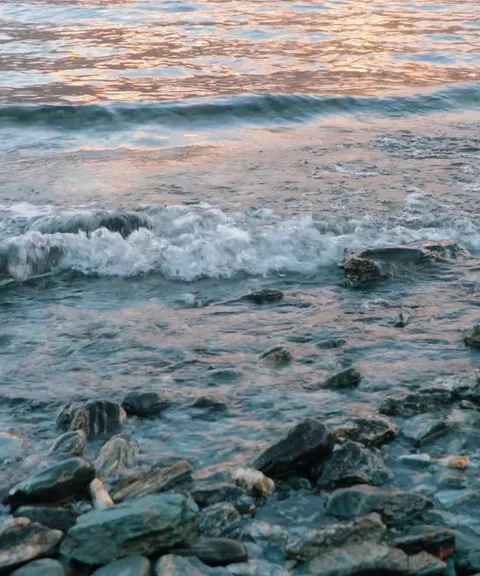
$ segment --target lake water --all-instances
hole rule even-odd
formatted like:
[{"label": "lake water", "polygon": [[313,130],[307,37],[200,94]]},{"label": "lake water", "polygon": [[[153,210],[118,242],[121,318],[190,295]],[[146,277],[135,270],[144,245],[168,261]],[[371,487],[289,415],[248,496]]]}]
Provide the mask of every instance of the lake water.
[{"label": "lake water", "polygon": [[[55,435],[54,412],[63,401],[95,397],[119,399],[130,389],[163,390],[176,402],[159,420],[128,420],[127,429],[153,459],[175,454],[190,460],[196,469],[248,457],[291,424],[308,415],[323,417],[373,412],[380,399],[391,392],[431,384],[436,378],[470,372],[479,366],[480,353],[465,348],[461,332],[480,318],[480,9],[479,0],[399,2],[395,1],[255,2],[229,1],[61,1],[1,2],[0,8],[0,424],[27,439],[30,457],[42,452]],[[347,289],[336,263],[345,248],[411,242],[424,239],[456,240],[472,253],[468,261],[422,267],[369,291]],[[358,390],[348,392],[310,391],[310,385],[351,364],[364,375]],[[93,225],[105,213],[135,212],[150,224],[128,236]],[[263,308],[247,302],[224,303],[263,286],[283,289],[285,300]],[[199,395],[213,396],[229,404],[229,414],[210,421],[188,406]],[[295,358],[289,366],[277,370],[258,360],[265,348],[286,345]],[[333,336],[347,340],[342,348],[322,349],[317,343]],[[401,311],[411,314],[411,323],[401,331],[391,321]]]}]

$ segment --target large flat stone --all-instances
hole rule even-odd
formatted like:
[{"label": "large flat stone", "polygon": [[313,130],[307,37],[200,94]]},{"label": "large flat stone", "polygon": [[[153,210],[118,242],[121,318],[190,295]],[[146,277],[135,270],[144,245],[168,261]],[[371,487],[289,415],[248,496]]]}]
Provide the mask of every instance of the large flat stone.
[{"label": "large flat stone", "polygon": [[[44,559],[36,560],[12,572],[10,576],[65,576],[65,571],[63,565],[56,560],[46,558]],[[116,576],[121,576],[117,574]]]},{"label": "large flat stone", "polygon": [[135,556],[129,556],[113,562],[95,571],[91,576],[151,576],[151,563],[146,557],[137,555]]},{"label": "large flat stone", "polygon": [[176,548],[171,552],[179,556],[196,557],[209,566],[225,566],[233,563],[246,562],[248,559],[248,553],[244,544],[240,541],[226,538],[203,538],[184,548]]}]

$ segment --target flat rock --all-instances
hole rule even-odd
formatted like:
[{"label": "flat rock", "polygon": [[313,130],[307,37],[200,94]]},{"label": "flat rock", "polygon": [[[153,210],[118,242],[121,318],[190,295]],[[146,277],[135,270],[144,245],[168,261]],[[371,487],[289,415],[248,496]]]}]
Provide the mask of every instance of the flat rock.
[{"label": "flat rock", "polygon": [[397,460],[411,467],[416,468],[425,468],[429,467],[432,463],[432,459],[429,454],[422,453],[420,454],[407,454],[399,456]]},{"label": "flat rock", "polygon": [[284,295],[281,290],[275,289],[269,288],[271,289],[261,289],[261,290],[246,294],[240,297],[241,300],[252,302],[258,305],[274,302],[277,302],[283,299]]},{"label": "flat rock", "polygon": [[331,494],[326,505],[327,513],[340,518],[350,518],[375,512],[381,515],[383,521],[387,524],[400,523],[433,506],[432,502],[427,498],[419,494],[397,490],[388,490],[366,485],[358,485],[348,488],[338,489]]},{"label": "flat rock", "polygon": [[389,468],[385,466],[382,456],[378,451],[366,448],[362,444],[350,441],[347,441],[340,449],[336,450],[325,464],[318,483],[319,487],[331,489],[358,484],[370,484],[379,486],[387,482],[393,478],[393,475]]},{"label": "flat rock", "polygon": [[233,504],[227,503],[218,503],[203,509],[200,516],[200,531],[204,537],[223,537],[232,536],[232,533],[237,530],[242,520],[241,515]]},{"label": "flat rock", "polygon": [[103,479],[114,476],[120,476],[126,473],[135,467],[137,455],[140,451],[138,443],[122,435],[115,435],[103,445],[95,461],[95,467],[98,477]]},{"label": "flat rock", "polygon": [[440,478],[439,484],[442,488],[453,489],[462,489],[466,488],[468,481],[467,477],[462,471],[456,470],[444,473]]},{"label": "flat rock", "polygon": [[63,533],[58,530],[52,530],[37,523],[32,523],[28,518],[15,518],[4,523],[0,528],[0,570],[10,568],[37,558],[52,552],[63,538]]},{"label": "flat rock", "polygon": [[170,407],[172,403],[171,400],[157,392],[153,391],[132,391],[126,395],[122,402],[122,407],[128,415],[132,415],[145,418],[157,416]]},{"label": "flat rock", "polygon": [[244,544],[240,541],[226,538],[203,538],[183,548],[176,548],[170,552],[176,555],[189,557],[194,556],[209,566],[225,566],[233,563],[246,562],[248,559],[248,553]]},{"label": "flat rock", "polygon": [[23,517],[27,518],[33,522],[36,522],[48,528],[60,530],[66,534],[71,527],[74,526],[80,514],[79,513],[67,508],[40,506],[21,506],[14,511],[13,515],[16,517]]},{"label": "flat rock", "polygon": [[86,436],[83,430],[74,430],[65,433],[58,437],[52,444],[49,450],[49,454],[67,456],[67,455],[78,456],[82,455],[86,446]]},{"label": "flat rock", "polygon": [[480,348],[480,324],[476,324],[471,328],[466,331],[464,335],[464,341],[466,345],[477,348]]},{"label": "flat rock", "polygon": [[418,534],[414,534],[397,538],[392,541],[392,546],[399,548],[409,555],[416,554],[420,552],[426,552],[443,560],[453,555],[456,549],[455,542],[455,533],[451,530],[445,528],[440,530],[434,530]]},{"label": "flat rock", "polygon": [[472,500],[478,500],[479,495],[478,491],[470,490],[446,489],[435,493],[435,499],[439,506],[444,510],[452,510],[463,504],[464,504]]},{"label": "flat rock", "polygon": [[206,565],[198,559],[194,557],[188,558],[170,554],[161,557],[154,565],[154,572],[155,576],[230,576],[226,569],[222,568],[213,568]]},{"label": "flat rock", "polygon": [[21,458],[23,454],[24,450],[25,443],[24,439],[20,437],[10,433],[6,431],[0,431],[0,461],[8,459],[14,459]]},{"label": "flat rock", "polygon": [[338,421],[333,421],[331,426],[328,422],[326,424],[338,440],[342,441],[346,440],[350,440],[364,444],[365,446],[372,447],[380,446],[394,439],[400,433],[400,428],[391,418],[381,415],[374,415],[376,416],[361,417]]},{"label": "flat rock", "polygon": [[451,390],[444,388],[436,387],[432,387],[402,395],[389,397],[382,402],[379,407],[379,411],[383,414],[391,416],[399,415],[405,417],[415,416],[415,415],[447,409],[451,405],[455,398]]},{"label": "flat rock", "polygon": [[10,576],[65,576],[65,571],[63,565],[56,560],[46,558],[44,559],[36,560],[12,572]]},{"label": "flat rock", "polygon": [[325,380],[321,386],[324,388],[337,389],[352,388],[358,386],[361,380],[361,375],[357,369],[353,367],[349,367],[339,372],[334,374]]},{"label": "flat rock", "polygon": [[438,417],[431,414],[420,414],[405,421],[402,427],[402,435],[416,446],[420,446],[425,442],[439,436],[449,430],[449,422],[447,418]]},{"label": "flat rock", "polygon": [[95,571],[92,576],[151,576],[151,562],[144,556],[137,555],[135,556],[129,556],[113,562]]},{"label": "flat rock", "polygon": [[447,564],[438,558],[429,554],[426,552],[421,552],[412,556],[408,557],[408,562],[409,576],[443,576],[447,567]]},{"label": "flat rock", "polygon": [[315,342],[316,347],[323,349],[335,349],[339,348],[343,346],[347,343],[347,340],[343,338],[325,338]]},{"label": "flat rock", "polygon": [[287,557],[303,561],[310,559],[322,553],[331,548],[352,545],[367,541],[378,542],[386,534],[386,527],[378,514],[374,513],[357,518],[352,521],[340,522],[321,528],[309,530],[299,536],[290,538],[285,548]]},{"label": "flat rock", "polygon": [[334,437],[319,420],[308,418],[290,429],[280,440],[269,447],[254,460],[252,467],[261,471],[270,478],[284,477],[291,475],[307,476],[317,480],[322,463],[331,455],[334,443]]},{"label": "flat rock", "polygon": [[103,509],[90,512],[81,516],[76,524],[69,532],[60,549],[62,554],[68,557],[90,565],[99,565],[106,564],[126,555],[142,555],[149,556],[172,547],[198,534],[199,511],[195,503],[182,495],[172,494],[160,494],[147,496]]},{"label": "flat rock", "polygon": [[108,400],[103,400],[90,400],[84,403],[75,402],[68,404],[60,409],[56,417],[57,426],[64,429],[71,430],[83,430],[87,438],[103,436],[106,435],[110,436],[117,433],[122,429],[126,416],[125,411],[119,403]]},{"label": "flat rock", "polygon": [[86,491],[89,484],[95,477],[95,470],[92,464],[88,461],[81,457],[75,457],[59,463],[53,466],[40,471],[23,482],[11,489],[5,502],[14,506],[38,502],[57,502],[61,499],[77,495]]},{"label": "flat rock", "polygon": [[245,495],[245,491],[239,485],[229,482],[218,482],[211,484],[204,482],[200,482],[191,489],[191,494],[193,498],[200,507],[210,506],[217,503],[224,502],[235,502],[240,498]]}]

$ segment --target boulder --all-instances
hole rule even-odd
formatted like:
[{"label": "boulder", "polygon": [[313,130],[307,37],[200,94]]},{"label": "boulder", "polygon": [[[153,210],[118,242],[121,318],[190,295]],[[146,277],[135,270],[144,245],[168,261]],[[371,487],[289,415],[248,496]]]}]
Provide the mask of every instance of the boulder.
[{"label": "boulder", "polygon": [[233,504],[227,503],[218,503],[203,509],[200,516],[200,531],[204,537],[218,537],[231,536],[234,531],[238,529],[242,519],[239,512]]},{"label": "boulder", "polygon": [[228,482],[218,482],[211,484],[200,482],[191,489],[191,494],[193,498],[200,507],[204,507],[223,502],[236,502],[237,500],[245,495],[245,491],[238,485]]},{"label": "boulder", "polygon": [[293,427],[277,442],[271,445],[253,461],[252,467],[259,470],[269,477],[274,478],[279,478],[291,475],[307,476],[314,480],[318,478],[322,464],[328,459],[332,452],[334,443],[334,437],[319,420],[308,418]]},{"label": "boulder", "polygon": [[64,429],[71,430],[83,430],[87,438],[103,436],[106,435],[110,436],[119,432],[123,426],[126,417],[126,413],[119,403],[108,400],[103,400],[90,400],[84,403],[80,403],[76,402],[68,404],[60,409],[56,417],[57,426]]},{"label": "boulder", "polygon": [[129,556],[113,562],[95,571],[91,576],[151,576],[151,562],[144,556],[137,555],[135,556]]},{"label": "boulder", "polygon": [[15,507],[19,505],[40,502],[57,502],[62,499],[74,496],[86,491],[88,486],[95,476],[95,469],[90,462],[81,457],[76,457],[64,461],[40,471],[11,489],[6,499],[6,503]]},{"label": "boulder", "polygon": [[448,431],[449,427],[449,422],[447,418],[437,417],[432,414],[420,414],[405,421],[402,427],[402,435],[416,446],[421,446],[423,443]]},{"label": "boulder", "polygon": [[419,494],[400,490],[388,490],[366,485],[358,485],[347,488],[339,489],[331,494],[326,505],[326,510],[328,514],[341,518],[350,518],[375,512],[381,515],[383,521],[387,524],[401,523],[433,506],[432,502],[427,498]]},{"label": "boulder", "polygon": [[338,450],[334,451],[330,459],[326,462],[319,480],[318,485],[323,488],[331,489],[358,484],[370,484],[379,486],[387,482],[393,478],[392,472],[385,465],[382,457],[380,453],[374,449],[365,448],[362,444],[350,441],[348,441]]},{"label": "boulder", "polygon": [[340,421],[326,422],[327,427],[330,429],[337,439],[341,441],[350,440],[364,444],[365,446],[372,447],[380,446],[394,439],[400,433],[400,428],[392,419],[382,415],[376,415],[349,419],[343,419]]},{"label": "boulder", "polygon": [[122,435],[115,435],[103,445],[95,461],[95,467],[97,475],[101,478],[107,478],[113,476],[120,476],[126,473],[134,467],[136,463],[136,458],[140,450],[138,443]]},{"label": "boulder", "polygon": [[455,399],[451,390],[439,387],[432,387],[413,392],[403,395],[389,397],[382,402],[379,407],[379,411],[383,414],[393,416],[400,415],[398,416],[408,417],[429,412],[433,412],[448,409]]},{"label": "boulder", "polygon": [[274,367],[280,367],[284,366],[288,364],[292,361],[293,357],[290,351],[286,348],[282,346],[277,346],[263,352],[260,356],[260,359],[263,360],[270,365]]},{"label": "boulder", "polygon": [[71,527],[74,526],[80,514],[73,510],[66,508],[39,506],[21,506],[15,510],[13,515],[16,517],[23,517],[27,518],[33,522],[36,522],[48,528],[60,530],[66,534]]},{"label": "boulder", "polygon": [[249,559],[247,549],[243,543],[237,540],[225,538],[203,538],[183,548],[176,548],[170,552],[176,555],[188,557],[195,556],[204,563],[210,566],[224,566],[234,563],[245,562]]},{"label": "boulder", "polygon": [[153,391],[132,391],[126,395],[122,402],[122,406],[127,414],[145,418],[157,416],[171,406],[172,401],[163,395]]},{"label": "boulder", "polygon": [[325,380],[322,385],[323,388],[340,389],[357,387],[361,380],[361,375],[355,367],[350,367],[334,374]]},{"label": "boulder", "polygon": [[464,335],[464,341],[466,345],[476,348],[480,348],[480,324],[476,324],[471,328],[466,331]]},{"label": "boulder", "polygon": [[49,454],[68,456],[66,455],[81,456],[86,448],[86,436],[83,430],[73,430],[65,433],[58,437],[52,444],[49,450]]},{"label": "boulder", "polygon": [[65,576],[65,571],[63,565],[56,560],[46,558],[33,561],[12,572],[10,576]]},{"label": "boulder", "polygon": [[69,532],[60,549],[62,554],[68,557],[90,565],[99,565],[106,564],[126,555],[143,555],[148,556],[170,548],[198,534],[199,513],[196,504],[184,496],[175,494],[160,494],[147,496],[100,510],[95,510],[80,517],[77,523]]},{"label": "boulder", "polygon": [[289,539],[285,548],[287,557],[302,561],[310,559],[332,548],[357,544],[367,541],[376,542],[380,541],[386,533],[386,527],[378,514],[373,513],[368,515],[357,518],[352,521],[340,522],[326,526],[321,528],[308,530],[300,535]]},{"label": "boulder", "polygon": [[37,523],[32,523],[28,518],[15,518],[4,523],[0,528],[0,570],[4,570],[29,561],[52,552],[63,538],[63,533],[58,530],[52,530]]},{"label": "boulder", "polygon": [[154,564],[154,572],[155,576],[230,576],[226,569],[222,568],[213,568],[206,565],[195,557],[188,558],[175,555],[164,555]]}]

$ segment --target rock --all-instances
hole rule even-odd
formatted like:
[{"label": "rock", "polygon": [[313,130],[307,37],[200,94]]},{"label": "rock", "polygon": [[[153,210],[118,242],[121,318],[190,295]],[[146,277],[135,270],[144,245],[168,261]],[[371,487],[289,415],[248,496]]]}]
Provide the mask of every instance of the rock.
[{"label": "rock", "polygon": [[451,530],[443,529],[405,536],[400,537],[393,540],[392,545],[404,551],[409,555],[416,554],[420,552],[426,552],[443,560],[451,556],[455,553],[455,533]]},{"label": "rock", "polygon": [[74,526],[80,514],[67,508],[62,508],[38,506],[21,506],[15,510],[14,515],[16,517],[25,517],[32,521],[40,524],[48,528],[60,530],[66,534],[71,527]]},{"label": "rock", "polygon": [[259,470],[269,477],[274,478],[296,475],[311,477],[315,481],[319,475],[319,469],[332,452],[334,441],[334,437],[319,420],[308,418],[290,429],[280,440],[269,447],[254,460],[252,467]]},{"label": "rock", "polygon": [[111,476],[121,475],[130,470],[135,466],[137,456],[140,450],[138,443],[130,440],[126,437],[121,435],[115,435],[103,445],[95,461],[95,467],[97,475],[101,478],[107,478]]},{"label": "rock", "polygon": [[284,366],[288,364],[292,361],[293,357],[290,351],[286,348],[281,346],[277,346],[272,348],[265,351],[260,355],[260,359],[264,360],[264,361],[273,366],[278,367]]},{"label": "rock", "polygon": [[49,450],[49,454],[54,454],[80,456],[83,454],[86,446],[86,436],[83,430],[73,430],[65,433],[58,437],[52,444]]},{"label": "rock", "polygon": [[6,499],[6,503],[15,507],[19,505],[38,502],[57,502],[63,498],[72,497],[86,491],[88,486],[95,476],[95,471],[93,465],[82,457],[76,457],[64,461],[51,467],[42,470],[11,489]]},{"label": "rock", "polygon": [[358,484],[370,484],[379,486],[387,482],[393,478],[392,472],[385,465],[382,456],[378,451],[365,448],[362,444],[350,441],[348,441],[338,450],[334,451],[331,457],[325,464],[318,483],[319,487],[331,489]]},{"label": "rock", "polygon": [[24,451],[24,447],[25,443],[23,439],[15,435],[5,431],[0,431],[0,461],[3,461],[7,459],[14,459],[21,458]]},{"label": "rock", "polygon": [[155,576],[230,576],[226,569],[222,568],[212,568],[206,565],[195,557],[187,558],[174,555],[164,555],[154,564],[154,572]]},{"label": "rock", "polygon": [[203,538],[184,548],[177,548],[172,551],[175,555],[184,556],[194,556],[209,566],[225,566],[233,563],[246,562],[248,559],[248,553],[244,544],[240,541],[226,538]]},{"label": "rock", "polygon": [[409,315],[406,314],[402,312],[399,312],[395,318],[393,322],[393,326],[397,328],[403,328],[408,324],[410,319]]},{"label": "rock", "polygon": [[240,299],[246,301],[252,302],[259,305],[267,303],[275,302],[279,301],[283,299],[284,295],[282,291],[277,289],[269,289],[267,288],[241,296]]},{"label": "rock", "polygon": [[110,506],[114,506],[114,503],[101,481],[96,477],[89,485],[88,489],[92,500],[93,506],[96,510],[101,510]]},{"label": "rock", "polygon": [[92,576],[151,576],[151,562],[144,556],[137,555],[135,556],[129,556],[113,562],[95,571]]},{"label": "rock", "polygon": [[128,478],[121,480],[111,488],[110,493],[115,502],[119,502],[155,493],[164,492],[173,488],[185,487],[191,484],[192,480],[192,467],[187,461],[183,461],[166,468],[154,468],[143,474],[137,478]]},{"label": "rock", "polygon": [[290,538],[285,548],[287,557],[303,561],[310,559],[332,548],[357,544],[366,541],[378,542],[386,534],[386,528],[378,514],[373,513],[366,516],[360,517],[351,521],[335,523],[322,528],[308,530],[299,536]]},{"label": "rock", "polygon": [[244,489],[248,495],[265,497],[271,495],[275,490],[275,483],[261,472],[258,470],[251,468],[245,468],[241,467],[236,469],[232,472],[232,478],[240,487]]},{"label": "rock", "polygon": [[255,502],[252,497],[248,496],[242,496],[235,501],[235,506],[238,511],[241,515],[247,515],[254,514],[256,510]]},{"label": "rock", "polygon": [[399,416],[408,417],[429,412],[433,412],[446,409],[451,405],[454,400],[452,391],[444,388],[427,388],[400,396],[393,396],[388,398],[380,404],[379,411],[384,414],[392,416],[399,415]]},{"label": "rock", "polygon": [[233,504],[227,503],[218,503],[203,509],[200,518],[200,531],[204,537],[218,537],[231,536],[234,531],[239,527],[242,519],[239,512]]},{"label": "rock", "polygon": [[227,568],[228,573],[232,576],[292,576],[292,572],[283,568],[283,566],[262,560],[257,559],[244,563],[238,563],[229,565]]},{"label": "rock", "polygon": [[27,562],[36,558],[52,552],[62,539],[64,534],[60,531],[47,528],[37,523],[32,523],[28,518],[16,518],[6,521],[0,528],[0,570],[7,569],[19,564]]},{"label": "rock", "polygon": [[337,439],[342,440],[346,439],[361,443],[370,447],[380,446],[396,437],[400,431],[400,427],[391,419],[385,416],[380,415],[376,415],[371,417],[365,417],[353,418],[350,420],[344,421],[331,427],[326,423]]},{"label": "rock", "polygon": [[466,469],[470,463],[468,456],[450,456],[445,459],[442,459],[441,462],[445,464],[448,468],[462,470]]},{"label": "rock", "polygon": [[439,484],[442,488],[459,489],[464,489],[467,484],[467,478],[465,474],[461,471],[455,470],[455,471],[444,473],[440,478]]},{"label": "rock", "polygon": [[464,335],[464,341],[466,345],[477,348],[480,348],[480,324],[476,324],[471,328],[466,331]]},{"label": "rock", "polygon": [[419,494],[397,490],[388,490],[366,485],[358,485],[348,488],[338,489],[331,494],[326,505],[326,510],[328,514],[341,518],[350,518],[375,512],[379,513],[386,524],[400,523],[433,506],[432,502],[427,498]]},{"label": "rock", "polygon": [[315,342],[316,347],[323,349],[335,349],[339,348],[343,346],[347,343],[347,340],[340,338],[326,338]]},{"label": "rock", "polygon": [[99,565],[111,562],[122,556],[138,554],[148,556],[170,548],[194,536],[198,531],[199,516],[198,508],[194,502],[181,495],[173,494],[160,494],[147,496],[113,506],[100,511],[95,510],[81,516],[76,524],[69,532],[60,549],[62,554],[68,557],[90,565]]},{"label": "rock", "polygon": [[361,375],[356,368],[350,367],[339,372],[331,376],[323,382],[322,387],[324,388],[339,389],[356,387],[360,383]]},{"label": "rock", "polygon": [[405,421],[402,427],[402,435],[416,446],[419,446],[423,443],[446,432],[449,428],[449,421],[445,418],[441,418],[426,414],[420,414]]},{"label": "rock", "polygon": [[209,396],[203,396],[196,399],[190,406],[195,409],[203,412],[196,417],[206,418],[210,419],[211,418],[220,415],[224,415],[228,413],[228,406],[226,402],[217,398]]},{"label": "rock", "polygon": [[115,434],[120,431],[126,418],[126,414],[123,408],[116,402],[105,400],[90,400],[85,403],[71,403],[60,409],[56,419],[57,425],[61,428],[72,430],[83,430],[88,438]]},{"label": "rock", "polygon": [[44,558],[46,559],[35,560],[11,573],[11,576],[65,576],[65,571],[63,565],[56,560]]},{"label": "rock", "polygon": [[443,576],[447,567],[447,564],[441,560],[425,552],[421,552],[408,558],[408,572],[409,576]]},{"label": "rock", "polygon": [[235,484],[227,482],[220,482],[212,484],[207,484],[202,482],[192,487],[191,494],[193,498],[200,507],[206,507],[221,502],[235,502],[245,494],[244,490]]},{"label": "rock", "polygon": [[278,525],[274,525],[264,522],[254,521],[242,532],[258,545],[265,546],[285,545],[288,540],[289,540],[290,536],[289,532],[283,527]]},{"label": "rock", "polygon": [[444,510],[451,510],[456,508],[461,505],[466,503],[471,500],[478,499],[478,491],[466,490],[446,489],[448,490],[441,490],[435,494],[435,499],[440,507]]},{"label": "rock", "polygon": [[157,416],[171,406],[172,402],[167,398],[154,391],[149,392],[145,391],[132,391],[126,395],[122,402],[122,407],[125,411],[127,415],[131,415],[141,417],[150,417]]},{"label": "rock", "polygon": [[397,460],[405,464],[415,468],[423,468],[428,467],[432,464],[432,460],[430,456],[426,454],[409,454],[398,456]]},{"label": "rock", "polygon": [[360,544],[343,547],[333,548],[319,555],[310,561],[308,567],[308,574],[312,576],[346,576],[382,574],[408,576],[408,556],[399,549],[392,548],[372,542],[365,542]]}]

